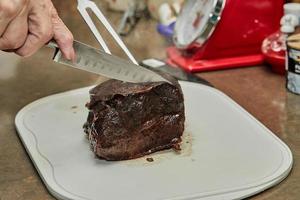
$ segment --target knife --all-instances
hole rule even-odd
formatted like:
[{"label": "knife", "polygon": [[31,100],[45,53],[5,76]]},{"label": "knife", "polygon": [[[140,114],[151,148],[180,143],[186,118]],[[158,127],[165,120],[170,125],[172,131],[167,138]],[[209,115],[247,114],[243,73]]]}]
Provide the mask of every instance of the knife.
[{"label": "knife", "polygon": [[55,52],[53,60],[56,62],[79,69],[111,78],[119,80],[126,82],[138,83],[145,82],[165,82],[172,83],[153,71],[140,66],[126,60],[113,55],[109,54],[85,44],[75,40],[73,45],[76,55],[76,61],[74,62],[68,60],[63,57],[62,53],[55,42],[52,41],[47,44],[47,46],[55,49]]}]

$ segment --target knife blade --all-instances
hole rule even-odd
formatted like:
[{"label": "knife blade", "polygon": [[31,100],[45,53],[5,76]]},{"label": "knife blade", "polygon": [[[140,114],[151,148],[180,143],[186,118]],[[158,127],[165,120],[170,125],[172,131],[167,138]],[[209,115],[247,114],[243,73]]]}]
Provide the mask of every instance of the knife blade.
[{"label": "knife blade", "polygon": [[119,57],[112,55],[106,53],[100,50],[75,40],[73,45],[76,55],[76,61],[74,62],[68,60],[63,57],[62,53],[53,41],[46,46],[56,49],[55,54],[53,60],[56,62],[79,69],[111,78],[119,80],[126,82],[138,83],[145,82],[158,82],[162,81],[165,82],[172,83],[153,71],[140,66]]}]

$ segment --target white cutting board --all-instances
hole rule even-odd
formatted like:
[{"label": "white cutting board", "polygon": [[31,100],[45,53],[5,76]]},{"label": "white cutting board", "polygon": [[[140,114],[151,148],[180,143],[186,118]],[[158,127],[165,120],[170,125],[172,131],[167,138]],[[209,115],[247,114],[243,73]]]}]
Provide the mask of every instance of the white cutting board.
[{"label": "white cutting board", "polygon": [[182,88],[184,93],[186,110],[186,125],[181,154],[177,154],[172,151],[165,151],[148,156],[153,158],[155,162],[147,162],[146,157],[129,161],[109,162],[95,158],[90,149],[82,128],[87,116],[87,110],[84,106],[89,99],[88,88],[84,88],[50,96],[36,101],[22,109],[16,117],[16,126],[20,136],[34,164],[47,187],[52,194],[59,199],[102,200],[116,199],[141,200],[166,199],[170,200],[189,199],[238,199],[250,196],[266,189],[278,183],[288,175],[292,166],[292,155],[289,148],[269,130],[222,92],[210,87],[193,83],[181,82]]}]

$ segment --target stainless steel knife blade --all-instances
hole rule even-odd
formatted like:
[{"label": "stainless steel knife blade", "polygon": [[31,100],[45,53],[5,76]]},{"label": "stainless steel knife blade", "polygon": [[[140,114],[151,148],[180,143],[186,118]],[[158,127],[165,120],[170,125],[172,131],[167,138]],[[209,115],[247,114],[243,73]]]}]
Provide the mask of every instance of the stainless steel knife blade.
[{"label": "stainless steel knife blade", "polygon": [[[108,54],[100,50],[87,45],[78,41],[74,41],[74,47],[77,57],[75,62],[70,61],[64,58],[61,52],[56,46],[57,50],[54,56],[53,60],[59,63],[79,69],[93,73],[102,75],[111,78],[121,80],[121,81],[137,83],[142,82],[158,82],[162,81],[171,83],[170,82],[155,72],[113,55]],[[54,47],[53,42],[47,46]]]}]

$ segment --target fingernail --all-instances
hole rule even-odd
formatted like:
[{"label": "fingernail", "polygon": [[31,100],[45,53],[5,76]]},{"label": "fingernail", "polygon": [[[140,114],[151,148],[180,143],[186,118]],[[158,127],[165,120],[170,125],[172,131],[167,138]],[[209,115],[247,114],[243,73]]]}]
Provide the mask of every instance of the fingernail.
[{"label": "fingernail", "polygon": [[68,60],[73,62],[75,59],[75,54],[74,49],[70,49],[72,48],[68,49],[68,51],[66,53],[65,58]]},{"label": "fingernail", "polygon": [[76,61],[76,55],[74,49],[72,49],[71,53],[72,51],[71,56],[71,60],[74,64]]},{"label": "fingernail", "polygon": [[74,55],[71,60],[74,64],[75,63],[77,58],[76,55]]},{"label": "fingernail", "polygon": [[63,53],[63,57],[67,60],[70,61],[71,59],[71,57],[69,53],[65,53],[64,55]]}]

